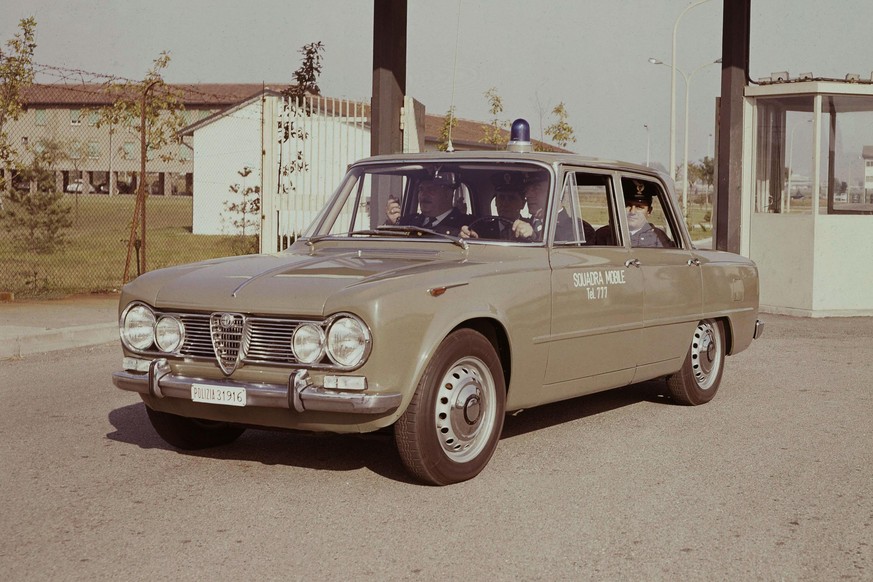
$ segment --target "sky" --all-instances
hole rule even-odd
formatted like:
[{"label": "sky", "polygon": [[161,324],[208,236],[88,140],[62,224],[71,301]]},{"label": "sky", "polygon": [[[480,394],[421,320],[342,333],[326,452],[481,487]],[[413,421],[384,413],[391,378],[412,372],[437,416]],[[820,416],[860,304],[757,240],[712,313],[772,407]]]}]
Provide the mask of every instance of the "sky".
[{"label": "sky", "polygon": [[[646,163],[647,150],[651,161],[667,165],[669,159],[670,67],[648,63],[650,56],[670,63],[673,25],[691,0],[408,0],[407,93],[423,103],[429,113],[442,115],[454,104],[457,117],[486,121],[491,118],[484,93],[493,86],[504,102],[502,119],[527,118],[535,138],[552,120],[550,113],[558,103],[564,103],[578,141],[567,147],[585,155]],[[225,0],[3,0],[0,4],[0,42],[12,38],[20,19],[33,15],[37,21],[36,63],[84,72],[67,80],[51,68],[37,77],[40,82],[57,83],[105,80],[107,76],[141,79],[161,51],[170,51],[172,60],[164,76],[171,83],[242,82],[289,83],[301,59],[299,51],[304,44],[321,40],[325,47],[321,85],[323,95],[369,101],[372,85],[373,2],[369,0],[253,0],[247,3]],[[776,71],[839,78],[854,72],[869,80],[873,67],[872,0],[752,0],[750,77],[754,80]],[[675,68],[692,75],[689,104],[689,160],[713,154],[714,105],[720,89],[719,66],[709,64],[721,56],[722,0],[711,0],[688,10],[679,22]],[[677,163],[681,163],[685,85],[677,74]]]}]

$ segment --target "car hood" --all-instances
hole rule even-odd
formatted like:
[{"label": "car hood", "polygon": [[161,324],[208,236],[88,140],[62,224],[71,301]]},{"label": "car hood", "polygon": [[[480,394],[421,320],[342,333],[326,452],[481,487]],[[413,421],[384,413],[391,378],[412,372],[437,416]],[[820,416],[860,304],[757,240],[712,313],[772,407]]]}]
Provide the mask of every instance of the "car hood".
[{"label": "car hood", "polygon": [[315,255],[289,252],[272,255],[258,255],[220,259],[162,269],[142,275],[125,287],[126,300],[143,300],[157,308],[205,311],[236,311],[268,315],[289,314],[304,316],[322,316],[326,299],[332,295],[353,286],[378,280],[407,276],[423,270],[431,271],[442,268],[433,264],[441,262],[444,267],[468,261],[456,253],[448,253],[448,257],[435,252],[400,253],[381,250],[333,250]]}]

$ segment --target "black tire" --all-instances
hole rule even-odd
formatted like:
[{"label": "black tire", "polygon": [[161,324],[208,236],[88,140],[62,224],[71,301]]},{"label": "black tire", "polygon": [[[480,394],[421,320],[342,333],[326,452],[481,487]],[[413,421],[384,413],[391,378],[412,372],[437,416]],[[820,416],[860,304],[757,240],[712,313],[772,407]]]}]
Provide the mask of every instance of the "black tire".
[{"label": "black tire", "polygon": [[680,371],[667,378],[667,385],[674,400],[685,405],[698,405],[711,401],[719,387],[724,368],[726,354],[725,337],[723,323],[717,320],[702,320],[698,325],[694,332],[687,356]]},{"label": "black tire", "polygon": [[169,444],[179,449],[186,450],[196,450],[228,444],[234,441],[244,432],[246,428],[223,422],[189,418],[154,410],[146,406],[146,410],[151,424],[160,437]]},{"label": "black tire", "polygon": [[428,365],[408,407],[395,425],[395,441],[402,460],[409,472],[426,484],[445,485],[471,479],[482,471],[495,451],[503,426],[506,395],[505,381],[499,359],[491,343],[478,332],[463,328],[445,338]]}]

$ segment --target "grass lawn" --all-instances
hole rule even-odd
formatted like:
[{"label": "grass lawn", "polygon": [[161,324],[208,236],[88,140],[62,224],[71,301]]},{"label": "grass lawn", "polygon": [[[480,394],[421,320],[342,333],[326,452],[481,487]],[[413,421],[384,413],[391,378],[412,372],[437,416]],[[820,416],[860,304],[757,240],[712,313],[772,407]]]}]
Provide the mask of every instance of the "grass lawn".
[{"label": "grass lawn", "polygon": [[[52,254],[39,254],[22,249],[7,229],[0,231],[0,291],[10,291],[21,297],[55,297],[76,293],[118,290],[122,284],[135,199],[133,195],[67,195],[73,226],[66,232],[67,242]],[[147,205],[147,266],[149,270],[212,258],[237,254],[241,246],[239,237],[223,235],[195,235],[191,234],[193,201],[191,197],[148,196]],[[694,241],[712,237],[711,224],[703,218],[710,208],[690,204],[690,231]],[[137,274],[136,253],[131,256],[130,275],[133,279]]]},{"label": "grass lawn", "polygon": [[[72,228],[67,231],[67,242],[54,253],[42,255],[24,250],[12,240],[11,232],[0,232],[0,291],[12,291],[18,296],[52,297],[73,293],[106,291],[120,288],[124,272],[130,228],[135,202],[134,196],[68,195],[67,200],[71,208]],[[193,201],[191,197],[150,196],[147,201],[147,265],[149,270],[211,258],[232,255],[239,244],[236,237],[219,235],[195,235],[191,233]],[[130,267],[131,279],[137,275],[136,255],[132,254]]]}]

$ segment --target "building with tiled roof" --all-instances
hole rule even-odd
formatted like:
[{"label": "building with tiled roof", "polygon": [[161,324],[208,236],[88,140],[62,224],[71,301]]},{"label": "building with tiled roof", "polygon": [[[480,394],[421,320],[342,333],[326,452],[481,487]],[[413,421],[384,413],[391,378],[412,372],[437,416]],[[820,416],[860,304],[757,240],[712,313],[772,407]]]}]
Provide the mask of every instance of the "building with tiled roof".
[{"label": "building with tiled roof", "polygon": [[[138,133],[131,129],[105,126],[98,127],[99,108],[113,104],[115,88],[105,84],[34,84],[23,92],[24,111],[18,120],[7,121],[5,130],[23,163],[50,141],[60,146],[67,154],[56,164],[57,188],[67,190],[80,181],[82,190],[113,193],[127,193],[135,190],[140,166],[140,141]],[[233,124],[225,123],[248,105],[259,101],[262,94],[277,94],[286,88],[285,84],[206,83],[202,84],[171,84],[166,87],[177,94],[184,108],[183,117],[187,126],[181,133],[180,141],[154,153],[148,162],[147,181],[152,194],[195,195],[195,207],[198,194],[194,175],[199,170],[194,158],[200,156],[199,168],[216,167],[232,172],[259,162],[261,145],[242,148],[239,133],[225,132]],[[363,145],[347,155],[369,156],[370,105],[365,103],[319,97],[319,115],[326,120],[347,119],[349,108],[354,108],[356,139]],[[458,118],[452,132],[453,147],[458,150],[494,149],[493,145],[484,142],[486,123]],[[410,151],[438,149],[444,120],[443,115],[424,115],[423,127],[416,129],[425,136]],[[321,155],[316,143],[326,152],[340,147],[335,141],[344,139],[341,132],[332,137],[315,132],[308,159],[311,164]],[[222,175],[218,184],[216,176],[205,176],[197,182],[208,185],[213,197],[219,198],[227,193],[226,176]],[[195,131],[222,121],[224,129],[217,132],[210,129],[218,139],[200,140],[201,147],[194,137]],[[341,171],[350,160],[340,163],[332,158],[333,172]],[[17,183],[14,178],[5,181],[8,188]],[[213,159],[211,167],[205,160]],[[4,175],[12,169],[4,168]]]}]

